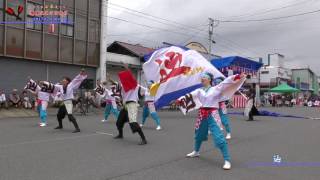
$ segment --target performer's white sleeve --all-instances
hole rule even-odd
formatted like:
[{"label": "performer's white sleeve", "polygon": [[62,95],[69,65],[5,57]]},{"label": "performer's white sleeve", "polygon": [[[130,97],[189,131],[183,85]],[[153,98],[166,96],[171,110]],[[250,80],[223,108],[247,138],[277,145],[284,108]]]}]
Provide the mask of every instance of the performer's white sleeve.
[{"label": "performer's white sleeve", "polygon": [[77,75],[70,83],[69,86],[74,90],[78,89],[84,79],[85,80],[87,77],[87,75],[82,75],[81,74]]},{"label": "performer's white sleeve", "polygon": [[234,75],[227,78],[219,84],[213,87],[215,91],[217,91],[219,94],[217,102],[225,101],[231,99],[235,92],[239,90],[245,81],[247,79],[244,77],[241,79],[234,80],[237,75]]}]

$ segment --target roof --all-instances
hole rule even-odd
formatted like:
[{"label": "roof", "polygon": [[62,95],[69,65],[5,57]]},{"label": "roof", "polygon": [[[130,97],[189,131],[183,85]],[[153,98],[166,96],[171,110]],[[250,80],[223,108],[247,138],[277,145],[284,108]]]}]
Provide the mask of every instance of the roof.
[{"label": "roof", "polygon": [[287,84],[282,84],[269,90],[271,92],[287,93],[298,92],[299,90],[290,86]]},{"label": "roof", "polygon": [[[142,57],[146,54],[150,53],[150,52],[154,51],[154,49],[142,46],[143,45],[137,44],[131,44],[123,42],[117,41],[115,41],[107,48],[108,52],[112,52],[114,51],[113,49],[115,48],[119,48],[119,46],[123,48],[131,54],[129,55],[132,55],[138,57]],[[125,54],[124,52],[123,54]]]},{"label": "roof", "polygon": [[212,59],[211,62],[216,68],[222,68],[227,67],[232,65],[236,65],[241,67],[250,69],[258,71],[263,65],[263,63],[258,62],[245,58],[237,56],[230,56],[232,57],[228,57],[217,59]]}]

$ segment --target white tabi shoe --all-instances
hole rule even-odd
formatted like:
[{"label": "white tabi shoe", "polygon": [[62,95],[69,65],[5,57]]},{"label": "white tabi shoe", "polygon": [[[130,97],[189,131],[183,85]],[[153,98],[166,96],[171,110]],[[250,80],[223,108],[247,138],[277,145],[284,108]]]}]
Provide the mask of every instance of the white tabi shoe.
[{"label": "white tabi shoe", "polygon": [[102,120],[100,121],[102,122],[106,122],[106,120],[104,119]]},{"label": "white tabi shoe", "polygon": [[232,139],[231,138],[231,133],[227,133],[226,138],[228,140]]},{"label": "white tabi shoe", "polygon": [[157,126],[156,130],[159,131],[162,129],[161,126]]},{"label": "white tabi shoe", "polygon": [[48,125],[45,123],[40,123],[40,125],[38,126],[42,127],[46,127]]},{"label": "white tabi shoe", "polygon": [[141,129],[144,125],[142,124],[140,124]]},{"label": "white tabi shoe", "polygon": [[230,170],[231,168],[231,163],[229,161],[225,161],[223,167],[224,170]]},{"label": "white tabi shoe", "polygon": [[193,152],[186,155],[187,158],[193,158],[201,156],[200,155],[200,153],[195,151],[193,151]]}]

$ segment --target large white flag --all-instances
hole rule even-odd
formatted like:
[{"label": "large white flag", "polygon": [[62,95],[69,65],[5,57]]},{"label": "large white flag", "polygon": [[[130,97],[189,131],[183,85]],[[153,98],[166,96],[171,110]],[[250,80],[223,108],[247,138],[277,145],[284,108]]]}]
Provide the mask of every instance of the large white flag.
[{"label": "large white flag", "polygon": [[167,105],[173,100],[177,99],[182,96],[200,87],[201,87],[201,73],[205,72],[209,72],[213,74],[215,78],[224,77],[222,73],[217,70],[211,63],[200,54],[196,51],[192,50],[187,50],[174,46],[170,46],[172,47],[163,48],[156,51],[152,53],[152,54],[143,65],[143,70],[148,81],[153,81],[156,83],[151,87],[151,92],[155,97],[155,105],[157,109]]}]

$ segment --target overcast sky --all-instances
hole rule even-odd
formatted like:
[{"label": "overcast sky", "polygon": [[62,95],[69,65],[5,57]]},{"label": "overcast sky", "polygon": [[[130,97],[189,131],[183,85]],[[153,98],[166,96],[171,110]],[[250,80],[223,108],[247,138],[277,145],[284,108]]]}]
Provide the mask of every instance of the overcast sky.
[{"label": "overcast sky", "polygon": [[[138,43],[145,46],[152,47],[159,47],[164,42],[180,45],[184,45],[188,42],[193,41],[199,42],[208,47],[208,17],[219,20],[245,20],[262,19],[280,17],[312,11],[320,10],[320,0],[213,0],[109,0],[108,16],[124,19],[128,22],[108,18],[108,25],[109,43],[117,40],[132,43]],[[220,22],[214,29],[214,39],[217,44],[213,44],[212,53],[222,56],[226,56],[239,55],[245,57],[263,57],[265,61],[268,53],[280,53],[285,56],[286,61],[303,66],[309,66],[320,75],[320,12],[313,14],[271,21],[230,23]],[[159,19],[130,11],[114,5],[115,4],[122,6],[155,16],[163,19]],[[164,19],[171,20],[171,22],[163,20]]]}]

